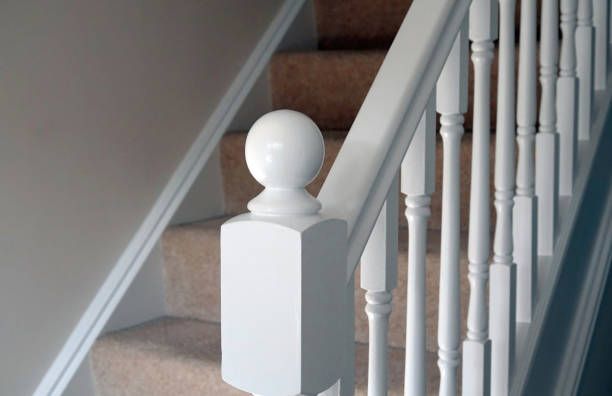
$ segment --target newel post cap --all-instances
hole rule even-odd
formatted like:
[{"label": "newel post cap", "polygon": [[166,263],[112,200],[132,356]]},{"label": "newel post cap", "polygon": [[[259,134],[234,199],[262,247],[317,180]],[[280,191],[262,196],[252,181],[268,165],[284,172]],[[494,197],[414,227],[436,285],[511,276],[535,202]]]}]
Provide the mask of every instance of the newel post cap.
[{"label": "newel post cap", "polygon": [[248,132],[245,148],[245,155],[248,168],[255,179],[266,189],[248,203],[248,208],[252,213],[260,215],[310,215],[317,214],[321,207],[320,202],[306,191],[305,187],[317,176],[323,163],[325,147],[322,135],[316,124],[304,114],[290,110],[278,110],[266,114],[257,120]]}]

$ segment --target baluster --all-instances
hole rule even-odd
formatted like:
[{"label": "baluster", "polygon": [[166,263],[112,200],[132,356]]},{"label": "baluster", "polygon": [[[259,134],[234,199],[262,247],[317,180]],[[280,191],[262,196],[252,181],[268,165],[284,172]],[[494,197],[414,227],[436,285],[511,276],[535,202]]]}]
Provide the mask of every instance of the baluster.
[{"label": "baluster", "polygon": [[577,66],[577,74],[579,81],[578,87],[579,91],[578,110],[578,140],[588,140],[590,136],[592,115],[593,91],[593,67],[594,37],[592,0],[579,0],[578,9],[578,15],[576,32]]},{"label": "baluster", "polygon": [[497,110],[495,177],[495,205],[497,216],[495,232],[493,263],[490,270],[491,281],[490,290],[490,338],[492,343],[491,358],[491,395],[507,395],[509,391],[509,384],[514,354],[515,328],[515,318],[516,267],[513,263],[512,217],[514,187],[515,101],[515,44],[515,0],[500,0],[499,59]]},{"label": "baluster", "polygon": [[608,0],[593,0],[593,21],[595,33],[595,42],[594,46],[595,50],[594,63],[594,90],[602,90],[606,88],[607,82],[608,45],[609,47],[608,32]]},{"label": "baluster", "polygon": [[534,194],[535,164],[535,127],[537,116],[537,54],[536,50],[537,22],[537,1],[522,1],[521,5],[520,46],[517,109],[517,125],[518,160],[515,203],[513,215],[513,234],[515,249],[514,255],[517,268],[517,293],[516,306],[518,322],[530,323],[533,315],[537,257],[537,198]]},{"label": "baluster", "polygon": [[458,394],[457,383],[457,369],[459,361],[460,327],[461,322],[460,309],[459,259],[460,245],[460,159],[461,139],[464,132],[463,124],[464,114],[467,110],[468,57],[468,32],[467,19],[459,32],[437,83],[436,102],[437,111],[441,114],[440,120],[441,126],[440,133],[443,140],[443,174],[440,276],[438,334],[438,364],[440,371],[440,395],[449,396]]},{"label": "baluster", "polygon": [[539,119],[539,130],[536,136],[536,194],[538,198],[537,220],[538,228],[537,238],[538,242],[538,255],[552,255],[555,241],[558,213],[558,196],[559,160],[558,156],[559,140],[557,132],[556,97],[556,82],[558,55],[558,0],[543,0],[541,20],[540,80],[542,89]]},{"label": "baluster", "polygon": [[426,293],[426,248],[427,224],[430,214],[430,195],[435,191],[435,135],[436,129],[435,96],[433,92],[402,163],[401,172],[401,192],[406,195],[406,216],[409,229],[408,252],[407,320],[406,340],[405,377],[404,396],[417,396],[426,394],[426,371],[425,367],[426,339],[426,313],[425,309]]},{"label": "baluster", "polygon": [[498,24],[498,0],[475,0],[470,7],[470,29],[469,34],[472,41],[472,61],[474,65],[474,111],[469,228],[468,247],[470,295],[467,325],[467,337],[463,344],[463,395],[490,395],[490,373],[491,343],[488,337],[488,323],[486,301],[486,285],[489,275],[490,239],[490,200],[489,196],[490,164],[490,100],[491,66],[494,55],[493,40],[497,38]]},{"label": "baluster", "polygon": [[368,396],[385,396],[387,392],[387,357],[389,317],[391,313],[392,290],[397,286],[398,217],[399,193],[398,178],[396,177],[389,190],[387,197],[361,258],[361,287],[366,290],[366,310],[369,326]]},{"label": "baluster", "polygon": [[571,195],[573,190],[577,145],[576,124],[577,104],[576,100],[578,91],[576,73],[576,50],[575,37],[577,0],[561,0],[561,27],[563,38],[561,52],[559,77],[557,81],[557,104],[559,143],[560,150],[559,155],[559,191],[561,195]]}]

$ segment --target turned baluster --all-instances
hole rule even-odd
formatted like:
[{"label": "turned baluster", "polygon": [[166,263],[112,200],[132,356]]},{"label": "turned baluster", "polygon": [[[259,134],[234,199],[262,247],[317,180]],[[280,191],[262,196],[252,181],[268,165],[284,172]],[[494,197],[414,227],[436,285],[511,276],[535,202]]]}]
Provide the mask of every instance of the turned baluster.
[{"label": "turned baluster", "polygon": [[578,9],[576,35],[577,65],[577,74],[579,82],[578,87],[579,91],[578,100],[578,140],[588,140],[590,136],[592,117],[593,89],[593,77],[594,65],[593,61],[594,45],[593,11],[592,0],[579,0]]},{"label": "turned baluster", "polygon": [[443,141],[443,172],[441,242],[438,329],[438,364],[440,371],[440,395],[449,396],[458,394],[457,379],[457,371],[459,359],[460,329],[461,325],[460,306],[459,260],[460,244],[460,159],[461,141],[464,130],[463,124],[464,118],[463,114],[467,111],[468,51],[467,18],[458,34],[437,83],[436,100],[437,111],[441,114],[440,119],[441,126],[440,131]]},{"label": "turned baluster", "polygon": [[516,306],[516,267],[513,262],[512,217],[514,190],[515,105],[515,25],[514,20],[516,0],[500,0],[499,62],[497,106],[495,175],[495,196],[496,220],[493,262],[490,271],[490,337],[492,345],[491,354],[491,395],[508,395],[514,354]]},{"label": "turned baluster", "polygon": [[538,230],[537,236],[538,244],[538,254],[547,256],[552,255],[556,236],[558,214],[559,156],[559,139],[557,131],[556,96],[556,88],[558,53],[558,0],[543,0],[541,16],[540,80],[542,90],[539,117],[539,130],[536,136],[536,194],[538,198],[537,220]]},{"label": "turned baluster", "polygon": [[576,116],[577,112],[578,82],[576,75],[576,46],[575,37],[577,0],[561,0],[561,28],[563,36],[559,69],[559,77],[557,81],[557,104],[559,143],[559,191],[560,195],[572,195],[576,167],[577,139],[577,121]]},{"label": "turned baluster", "polygon": [[366,303],[365,311],[368,317],[369,329],[368,393],[369,396],[383,396],[387,394],[387,367],[388,327],[391,310],[392,291],[397,285],[398,220],[399,190],[397,176],[388,192],[387,198],[380,212],[379,216],[361,257],[361,287],[366,290]]},{"label": "turned baluster", "polygon": [[489,276],[490,236],[490,192],[489,188],[490,172],[490,100],[491,66],[494,55],[493,51],[494,47],[493,42],[497,37],[498,29],[498,0],[476,0],[471,4],[469,35],[472,42],[472,61],[474,65],[474,105],[470,207],[468,247],[470,295],[467,324],[467,337],[463,344],[463,363],[462,380],[463,394],[470,395],[490,395],[490,373],[491,343],[488,336],[488,316],[486,302],[486,286]]},{"label": "turned baluster", "polygon": [[520,43],[517,106],[517,127],[518,161],[516,180],[516,195],[514,199],[513,223],[514,257],[517,268],[517,294],[516,298],[517,322],[530,323],[533,316],[535,287],[536,283],[537,249],[537,199],[534,186],[535,174],[535,126],[537,118],[537,56],[536,47],[537,25],[537,1],[522,1],[521,6]]},{"label": "turned baluster", "polygon": [[435,98],[432,94],[403,161],[401,168],[401,190],[405,197],[406,209],[405,213],[409,227],[408,240],[407,317],[404,396],[424,396],[426,392],[426,310],[426,252],[427,224],[430,214],[430,196],[435,190],[435,135],[436,131]]},{"label": "turned baluster", "polygon": [[593,0],[593,23],[595,32],[594,53],[594,90],[602,90],[606,88],[607,82],[607,75],[608,53],[609,44],[608,33],[608,19],[609,15],[608,6],[609,8],[608,0]]}]

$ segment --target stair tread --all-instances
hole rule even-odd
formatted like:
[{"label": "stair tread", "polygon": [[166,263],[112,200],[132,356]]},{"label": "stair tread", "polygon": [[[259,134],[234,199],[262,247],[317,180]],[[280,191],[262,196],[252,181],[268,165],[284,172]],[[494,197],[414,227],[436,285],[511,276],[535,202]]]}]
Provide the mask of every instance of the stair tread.
[{"label": "stair tread", "polygon": [[[135,327],[107,334],[96,341],[91,351],[92,368],[95,375],[97,388],[99,396],[160,396],[225,395],[247,395],[222,381],[220,368],[221,356],[219,324],[192,319],[164,317]],[[404,350],[400,348],[389,348],[389,395],[403,395]],[[356,343],[356,395],[367,395],[367,367],[368,355],[367,344]],[[439,374],[436,365],[436,354],[427,352],[428,394],[435,395],[439,381]]]},{"label": "stair tread", "polygon": [[[164,282],[169,314],[174,316],[195,318],[215,322],[220,322],[220,260],[219,256],[220,236],[219,226],[230,217],[225,217],[201,222],[171,227],[166,230],[162,236],[165,276]],[[389,345],[400,347],[405,346],[406,316],[407,266],[408,255],[407,250],[408,230],[400,226],[399,233],[398,263],[399,267],[398,286],[393,290],[392,310],[389,327]],[[431,352],[437,349],[437,316],[439,282],[440,244],[440,232],[431,229],[428,233],[427,262],[426,306],[427,346]],[[368,338],[367,318],[364,311],[365,305],[365,292],[360,287],[360,274],[358,269],[355,276],[356,341],[367,342]],[[469,288],[467,277],[467,233],[462,233],[461,238],[460,271],[462,319],[466,319]]]}]

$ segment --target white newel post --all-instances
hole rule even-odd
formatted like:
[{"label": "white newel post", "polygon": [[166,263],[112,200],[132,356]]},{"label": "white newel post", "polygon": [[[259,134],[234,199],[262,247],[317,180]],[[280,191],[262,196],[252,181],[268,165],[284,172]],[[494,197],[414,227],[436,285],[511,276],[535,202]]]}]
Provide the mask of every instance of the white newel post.
[{"label": "white newel post", "polygon": [[559,143],[559,191],[560,195],[572,195],[576,167],[577,145],[577,113],[578,83],[576,72],[576,47],[575,34],[577,11],[577,0],[561,0],[561,28],[563,36],[559,68],[559,77],[557,81],[557,104]]},{"label": "white newel post", "polygon": [[537,220],[538,230],[537,236],[538,244],[538,255],[552,256],[555,241],[558,215],[559,169],[559,137],[557,131],[556,96],[556,87],[558,56],[558,0],[543,0],[541,15],[540,75],[542,89],[539,119],[539,130],[536,136],[536,194],[538,198]]},{"label": "white newel post", "polygon": [[493,51],[494,47],[493,42],[498,36],[498,0],[474,0],[470,8],[470,20],[469,35],[472,42],[472,61],[474,65],[474,104],[470,207],[468,247],[470,295],[467,324],[467,337],[463,344],[462,394],[480,396],[490,395],[490,378],[491,344],[488,334],[488,317],[486,297],[486,286],[489,276],[490,238],[490,106],[491,66],[494,55]]},{"label": "white newel post", "polygon": [[577,69],[577,74],[579,82],[578,117],[578,140],[588,140],[590,136],[592,116],[593,90],[593,69],[594,37],[592,0],[579,0],[578,6],[577,25],[576,31]]},{"label": "white newel post", "polygon": [[492,345],[491,352],[491,394],[497,396],[508,395],[514,355],[516,308],[516,267],[513,261],[512,216],[515,182],[514,172],[515,126],[515,0],[500,0],[499,62],[497,108],[495,175],[495,196],[496,220],[493,262],[490,271],[490,337]]},{"label": "white newel post", "polygon": [[401,167],[401,190],[405,197],[406,208],[405,215],[409,226],[408,241],[407,311],[406,346],[404,392],[404,396],[424,396],[426,392],[426,255],[427,222],[430,216],[430,195],[435,191],[435,138],[436,128],[435,95],[433,92],[416,130]]},{"label": "white newel post", "polygon": [[533,317],[537,262],[537,199],[535,195],[535,127],[537,119],[537,52],[536,48],[537,26],[537,1],[522,1],[521,6],[520,43],[517,106],[517,128],[518,162],[516,180],[516,195],[514,201],[513,221],[514,255],[517,268],[517,293],[516,300],[517,322],[530,323]]},{"label": "white newel post", "polygon": [[252,127],[246,141],[246,159],[250,172],[266,189],[248,204],[250,212],[233,218],[221,227],[221,293],[222,377],[226,382],[243,391],[259,395],[315,395],[331,387],[341,377],[345,338],[343,317],[346,310],[346,221],[322,218],[319,214],[321,204],[303,189],[317,174],[322,164],[324,151],[323,139],[317,127],[308,117],[294,111],[282,110],[263,115]]},{"label": "white newel post", "polygon": [[468,97],[467,93],[469,50],[467,18],[458,34],[437,83],[436,100],[437,111],[441,114],[440,120],[441,126],[440,133],[443,140],[443,173],[440,276],[438,334],[438,364],[440,371],[440,396],[458,395],[457,374],[459,359],[460,331],[461,327],[459,265],[460,241],[460,162],[461,141],[464,130],[463,126],[464,114],[467,110]]},{"label": "white newel post", "polygon": [[607,73],[608,55],[609,43],[608,34],[609,0],[593,0],[593,22],[595,30],[595,37],[594,70],[594,88],[597,90],[602,90],[606,88],[607,82]]},{"label": "white newel post", "polygon": [[397,286],[398,244],[398,223],[399,187],[397,177],[390,187],[387,197],[361,258],[361,287],[367,291],[365,296],[367,303],[365,309],[369,324],[368,396],[385,396],[387,392],[387,365],[388,331],[389,317],[391,313],[392,290]]}]

